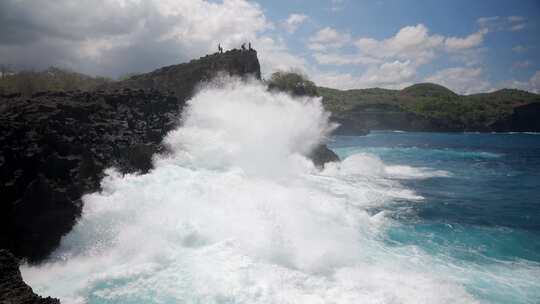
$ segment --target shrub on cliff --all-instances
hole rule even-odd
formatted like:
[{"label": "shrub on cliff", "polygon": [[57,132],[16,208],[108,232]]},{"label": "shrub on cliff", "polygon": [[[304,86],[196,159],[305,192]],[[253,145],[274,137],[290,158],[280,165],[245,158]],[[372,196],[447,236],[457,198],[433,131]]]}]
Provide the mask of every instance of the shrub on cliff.
[{"label": "shrub on cliff", "polygon": [[272,74],[270,80],[268,81],[268,85],[270,89],[274,89],[290,93],[290,94],[298,96],[318,96],[317,89],[316,85],[305,76],[298,72],[291,71],[289,72],[279,71]]}]

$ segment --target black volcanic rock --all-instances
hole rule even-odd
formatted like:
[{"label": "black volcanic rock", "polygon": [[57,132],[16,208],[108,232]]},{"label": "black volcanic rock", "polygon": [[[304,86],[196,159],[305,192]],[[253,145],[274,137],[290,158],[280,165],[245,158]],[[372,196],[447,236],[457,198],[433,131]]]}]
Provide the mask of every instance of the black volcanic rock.
[{"label": "black volcanic rock", "polygon": [[191,97],[198,83],[211,79],[218,71],[245,77],[249,75],[260,79],[260,67],[255,50],[245,51],[234,50],[221,54],[210,55],[184,64],[167,67],[113,84],[95,92],[39,92],[27,98],[19,94],[0,96],[0,198],[0,248],[8,249],[19,258],[24,258],[31,262],[39,262],[58,246],[62,236],[70,231],[81,212],[82,205],[81,196],[85,193],[97,191],[105,169],[113,166],[124,172],[147,172],[152,166],[151,158],[153,154],[165,150],[160,144],[164,136],[178,125],[180,115],[186,100]]},{"label": "black volcanic rock", "polygon": [[19,268],[18,260],[7,250],[0,250],[0,304],[59,304],[60,301],[51,297],[43,298],[35,294],[30,286],[24,283]]},{"label": "black volcanic rock", "polygon": [[519,106],[514,108],[512,114],[508,116],[503,119],[498,121],[491,125],[492,129],[497,132],[540,132],[540,103],[530,103],[530,104]]},{"label": "black volcanic rock", "polygon": [[[152,168],[152,155],[165,149],[161,144],[163,137],[180,123],[180,115],[187,99],[191,97],[199,83],[210,79],[219,72],[246,77],[260,78],[260,67],[255,50],[245,51],[234,50],[221,54],[214,54],[183,64],[163,68],[147,74],[142,74],[93,92],[38,92],[28,98],[18,94],[0,96],[0,198],[0,248],[8,249],[19,258],[24,258],[31,262],[39,262],[58,246],[63,235],[69,232],[82,212],[82,194],[98,191],[105,169],[114,166],[124,173],[133,172],[146,172]],[[320,146],[312,154],[314,162],[319,167],[328,161],[335,161],[338,156],[324,146]]]},{"label": "black volcanic rock", "polygon": [[161,68],[152,72],[133,76],[126,80],[110,84],[104,87],[109,90],[126,88],[135,89],[156,90],[165,94],[171,93],[183,101],[193,95],[193,91],[200,82],[210,80],[215,76],[217,72],[223,72],[231,76],[238,76],[245,77],[250,75],[257,79],[261,79],[260,65],[255,50],[243,50],[234,49],[223,53],[215,53],[190,62]]},{"label": "black volcanic rock", "polygon": [[329,162],[339,162],[340,160],[336,153],[330,149],[325,145],[319,145],[308,155],[312,160],[315,165],[319,168],[323,168],[325,164]]},{"label": "black volcanic rock", "polygon": [[165,134],[176,126],[183,103],[173,96],[166,96],[156,92],[126,90],[115,94],[87,93],[40,94],[28,99],[22,97],[0,99],[0,140],[2,147],[0,154],[0,195],[2,199],[0,218],[0,248],[7,248],[17,256],[26,258],[31,262],[39,261],[58,245],[62,235],[70,231],[81,211],[81,195],[98,190],[105,168],[115,166],[123,172],[148,171],[151,167],[151,156],[162,149],[160,143]]}]

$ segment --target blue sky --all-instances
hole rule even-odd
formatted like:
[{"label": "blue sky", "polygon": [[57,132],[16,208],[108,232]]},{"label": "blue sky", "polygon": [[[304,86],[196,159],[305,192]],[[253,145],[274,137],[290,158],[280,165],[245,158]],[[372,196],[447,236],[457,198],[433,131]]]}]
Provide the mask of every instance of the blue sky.
[{"label": "blue sky", "polygon": [[435,0],[310,0],[81,0],[74,2],[70,0],[1,0],[0,5],[0,64],[18,69],[39,69],[54,65],[94,75],[116,77],[128,73],[147,72],[160,67],[187,61],[216,51],[219,42],[227,49],[239,47],[242,42],[251,41],[258,52],[263,74],[267,77],[276,70],[295,70],[303,72],[319,85],[344,89],[378,87],[399,89],[418,82],[436,82],[464,94],[496,90],[505,87],[518,88],[535,92],[540,91],[540,1],[464,0],[441,1]]}]

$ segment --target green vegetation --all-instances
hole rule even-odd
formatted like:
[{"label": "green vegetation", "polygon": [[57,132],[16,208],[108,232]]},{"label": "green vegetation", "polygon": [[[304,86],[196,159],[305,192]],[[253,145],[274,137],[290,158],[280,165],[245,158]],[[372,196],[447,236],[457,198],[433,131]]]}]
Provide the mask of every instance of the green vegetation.
[{"label": "green vegetation", "polygon": [[268,85],[270,89],[276,89],[282,91],[288,92],[291,94],[298,96],[318,96],[317,88],[314,83],[307,78],[308,77],[297,72],[280,72],[276,72],[272,74],[270,80],[268,81]]},{"label": "green vegetation", "polygon": [[344,91],[322,87],[318,87],[318,94],[323,97],[323,103],[326,109],[338,116],[347,116],[349,111],[359,106],[366,105],[398,105],[403,111],[413,113],[426,118],[442,121],[451,125],[478,128],[488,125],[512,113],[513,107],[534,102],[540,102],[540,95],[513,89],[505,89],[494,92],[470,95],[459,95],[440,85],[427,83],[413,85],[402,90],[389,90],[376,88],[372,89],[348,90]]},{"label": "green vegetation", "polygon": [[43,91],[68,91],[79,90],[88,91],[96,88],[111,81],[110,79],[102,77],[93,77],[67,70],[52,67],[42,71],[23,71],[15,73],[8,72],[4,69],[0,76],[0,94],[21,93],[24,95],[29,95]]}]

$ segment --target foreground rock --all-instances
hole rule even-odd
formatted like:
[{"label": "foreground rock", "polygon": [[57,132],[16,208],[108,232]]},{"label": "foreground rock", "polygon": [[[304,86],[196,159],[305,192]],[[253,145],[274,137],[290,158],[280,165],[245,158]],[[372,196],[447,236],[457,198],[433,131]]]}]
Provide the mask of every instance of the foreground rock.
[{"label": "foreground rock", "polygon": [[2,200],[0,215],[0,248],[6,248],[19,257],[35,262],[47,256],[59,243],[61,236],[70,231],[81,211],[81,195],[98,190],[105,168],[114,166],[125,172],[147,172],[151,167],[151,156],[162,149],[160,143],[165,134],[176,126],[183,103],[173,96],[165,96],[156,92],[126,90],[115,94],[95,93],[52,93],[36,95],[29,99],[21,97],[0,99],[0,140],[2,147],[0,154],[0,196]]},{"label": "foreground rock", "polygon": [[337,154],[326,146],[327,145],[320,145],[314,149],[310,154],[309,156],[312,160],[315,165],[319,168],[323,168],[325,163],[334,162],[339,162],[340,160]]},{"label": "foreground rock", "polygon": [[60,300],[48,297],[43,298],[35,294],[30,286],[24,283],[19,268],[18,260],[10,253],[6,250],[0,250],[0,304],[59,304]]}]

